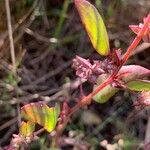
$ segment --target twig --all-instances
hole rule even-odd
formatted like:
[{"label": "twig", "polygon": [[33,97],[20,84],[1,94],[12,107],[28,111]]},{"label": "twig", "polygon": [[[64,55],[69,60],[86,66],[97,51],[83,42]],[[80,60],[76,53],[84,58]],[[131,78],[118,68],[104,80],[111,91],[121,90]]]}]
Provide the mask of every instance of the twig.
[{"label": "twig", "polygon": [[[26,28],[30,26],[33,20],[32,17],[33,19],[35,15],[35,11],[37,7],[39,4],[39,0],[36,0],[34,1],[32,6],[24,16],[12,27],[12,30],[13,34],[18,33],[19,33],[16,37],[15,39],[14,37],[14,44],[16,44],[20,38],[21,38],[25,31],[23,30]],[[8,39],[7,41],[9,34],[8,36],[8,32],[7,31],[3,38],[3,42],[0,48],[7,53],[9,51],[9,47],[7,46],[8,44]],[[2,58],[4,54],[5,53],[0,53],[0,58]],[[25,25],[21,25],[24,23],[25,23]],[[29,16],[29,20],[28,18]]]},{"label": "twig", "polygon": [[[0,81],[0,87],[3,87],[10,91],[10,90],[15,92],[15,93],[19,92],[17,93],[21,93],[24,95],[21,97],[18,98],[20,99],[14,98],[16,97],[13,98],[9,101],[5,102],[0,100],[0,106],[7,105],[7,104],[11,105],[15,105],[19,102],[18,101],[20,102],[18,103],[25,104],[34,99],[40,99],[45,102],[47,103],[51,101],[53,101],[57,99],[60,99],[60,97],[64,97],[66,92],[66,91],[73,90],[74,90],[80,86],[80,84],[84,83],[85,81],[84,79],[80,80],[78,77],[77,79],[71,82],[66,83],[61,86],[61,87],[57,89],[53,89],[48,91],[43,92],[34,94],[29,94],[18,87],[13,87],[12,85],[8,84],[5,83]],[[47,95],[52,94],[50,93],[55,91],[59,91],[57,92],[51,96],[44,96]]]},{"label": "twig", "polygon": [[66,13],[68,9],[70,2],[69,0],[65,0],[63,6],[62,11],[61,11],[59,20],[58,25],[56,28],[54,35],[55,38],[59,38],[61,30],[62,27],[64,22]]},{"label": "twig", "polygon": [[[9,0],[5,0],[5,4],[7,17],[8,31],[10,43],[10,47],[11,59],[13,67],[12,72],[13,70],[14,75],[16,75],[16,67],[15,52],[14,45],[13,34],[11,22],[10,7]],[[18,120],[18,124],[19,126],[21,122],[20,109],[20,104],[18,100],[17,106]]]},{"label": "twig", "polygon": [[38,131],[34,132],[34,135],[37,136],[42,133],[45,129],[43,128],[39,129]]},{"label": "twig", "polygon": [[8,32],[9,36],[10,44],[10,46],[11,59],[13,66],[13,73],[16,74],[16,66],[15,53],[14,44],[13,35],[11,22],[10,7],[9,0],[5,0],[5,4],[7,17]]},{"label": "twig", "polygon": [[[42,42],[45,42],[49,44],[50,43],[56,43],[60,41],[54,38],[48,38],[41,35],[36,32],[35,32],[28,28],[26,28],[25,31],[26,33],[32,36],[38,40]],[[48,52],[49,52],[49,51],[48,50]]]},{"label": "twig", "polygon": [[26,90],[26,89],[30,89],[34,88],[35,85],[39,84],[44,81],[53,76],[59,73],[69,66],[71,63],[71,61],[69,61],[63,64],[55,70],[52,72],[50,72],[39,78],[39,79],[32,82],[31,83],[30,85],[22,86],[21,89]]},{"label": "twig", "polygon": [[12,132],[13,134],[16,129],[16,127],[17,126],[13,125],[8,129],[7,134],[6,132],[4,136],[0,138],[0,145],[5,141],[7,141],[12,134]]},{"label": "twig", "polygon": [[0,126],[0,131],[10,126],[16,122],[17,120],[17,118],[14,118],[12,119]]}]

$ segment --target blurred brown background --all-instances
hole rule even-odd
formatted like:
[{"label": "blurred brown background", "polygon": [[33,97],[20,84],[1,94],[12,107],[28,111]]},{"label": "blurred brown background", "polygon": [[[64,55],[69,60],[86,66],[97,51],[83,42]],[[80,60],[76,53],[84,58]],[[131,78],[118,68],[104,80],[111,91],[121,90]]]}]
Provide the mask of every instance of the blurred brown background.
[{"label": "blurred brown background", "polygon": [[[18,129],[17,124],[17,104],[19,100],[21,106],[29,102],[44,101],[51,103],[51,101],[61,102],[67,99],[72,106],[80,95],[78,86],[71,86],[79,80],[71,67],[72,59],[77,55],[87,58],[102,59],[94,50],[82,25],[78,14],[73,4],[72,0],[10,0],[11,21],[12,23],[17,71],[15,75],[12,72],[12,67],[6,17],[5,1],[1,0],[0,3],[0,115],[0,147],[8,145],[12,137],[12,133],[17,133]],[[140,149],[143,143],[147,121],[147,117],[146,110],[138,111],[132,106],[132,102],[135,97],[127,92],[121,92],[108,102],[101,105],[93,102],[88,108],[85,108],[73,116],[71,124],[68,125],[62,136],[62,149],[89,149],[93,150],[100,149],[107,149],[108,145],[113,148],[114,145],[117,145],[118,150],[122,149],[129,150]],[[111,48],[118,47],[125,51],[135,36],[131,31],[128,26],[132,24],[139,24],[150,10],[150,2],[145,0],[137,0],[133,1],[127,0],[91,0],[90,2],[97,8],[102,15],[108,30]],[[134,55],[128,61],[129,64],[137,64],[149,68],[150,64],[150,44],[142,44],[136,50]],[[43,133],[40,139],[29,146],[28,149],[40,149],[44,150],[48,149],[51,141],[50,135]],[[84,82],[83,87],[86,94],[90,92],[93,87],[89,84]],[[67,144],[66,139],[70,139]],[[85,120],[88,116],[89,121]]]}]

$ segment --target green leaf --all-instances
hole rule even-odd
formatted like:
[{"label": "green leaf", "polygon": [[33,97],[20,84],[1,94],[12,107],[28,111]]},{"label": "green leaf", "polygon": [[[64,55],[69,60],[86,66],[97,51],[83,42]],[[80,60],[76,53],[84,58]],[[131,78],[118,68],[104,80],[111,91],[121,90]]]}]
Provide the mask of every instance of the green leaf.
[{"label": "green leaf", "polygon": [[[115,88],[110,85],[109,85],[104,88],[97,94],[93,97],[94,100],[99,103],[105,103],[106,102],[120,90],[116,88]],[[107,79],[108,75],[104,74],[100,76],[97,81],[97,85],[94,86],[94,89],[99,85],[105,81]]]},{"label": "green leaf", "polygon": [[136,91],[150,91],[150,81],[144,80],[133,80],[135,81],[128,82],[126,86],[131,90]]},{"label": "green leaf", "polygon": [[44,127],[44,129],[45,129],[49,132],[50,132],[55,128],[57,121],[60,111],[60,108],[58,104],[55,105],[55,107],[48,107],[45,103],[41,102],[36,102],[38,103],[31,103],[24,106],[22,108],[21,112],[23,117],[28,120],[32,122],[36,123]]},{"label": "green leaf", "polygon": [[101,55],[107,56],[108,55],[110,51],[109,44],[108,34],[107,33],[106,28],[102,19],[102,18],[95,7],[87,1],[85,0],[74,0],[76,7],[78,11],[83,24],[84,24],[85,28],[92,43],[94,48],[95,48],[97,52]]},{"label": "green leaf", "polygon": [[35,123],[31,122],[32,121],[25,122],[23,121],[20,126],[19,129],[20,136],[21,134],[23,137],[27,137],[32,135],[35,129]]}]

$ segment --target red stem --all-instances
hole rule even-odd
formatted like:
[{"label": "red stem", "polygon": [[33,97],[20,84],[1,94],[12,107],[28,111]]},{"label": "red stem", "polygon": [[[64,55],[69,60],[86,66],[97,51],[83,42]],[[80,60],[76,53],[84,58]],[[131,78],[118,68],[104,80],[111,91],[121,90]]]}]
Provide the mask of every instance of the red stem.
[{"label": "red stem", "polygon": [[126,62],[129,57],[131,53],[137,46],[141,40],[144,35],[145,32],[150,23],[150,14],[148,14],[147,18],[142,28],[136,37],[127,50],[123,57],[122,64],[122,65]]},{"label": "red stem", "polygon": [[112,75],[111,78],[114,78],[118,73],[122,66],[125,64],[133,50],[135,49],[141,40],[144,35],[144,34],[146,30],[149,25],[150,21],[150,14],[149,14],[145,22],[144,23],[144,24],[142,28],[131,44],[128,48],[122,59],[122,61],[120,65]]},{"label": "red stem", "polygon": [[98,93],[105,87],[111,83],[112,83],[114,79],[123,65],[124,64],[125,64],[129,57],[131,53],[137,46],[141,40],[144,35],[145,32],[150,22],[150,14],[149,14],[142,28],[131,44],[128,48],[126,52],[123,57],[122,61],[120,65],[117,69],[111,76],[107,78],[105,82],[104,82],[100,85],[92,92],[88,95],[79,101],[71,110],[70,115],[69,113],[62,125],[56,128],[57,136],[58,137],[62,132],[64,128],[68,122],[70,117],[79,109],[83,106],[90,104],[92,100],[92,97],[96,95]]}]

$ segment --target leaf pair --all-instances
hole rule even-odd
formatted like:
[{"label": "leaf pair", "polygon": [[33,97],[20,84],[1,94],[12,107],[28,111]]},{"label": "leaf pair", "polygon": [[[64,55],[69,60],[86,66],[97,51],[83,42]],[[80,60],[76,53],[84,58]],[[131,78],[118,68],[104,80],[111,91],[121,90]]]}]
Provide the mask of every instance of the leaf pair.
[{"label": "leaf pair", "polygon": [[31,133],[34,129],[35,128],[32,128],[36,123],[42,126],[43,126],[43,128],[49,132],[51,132],[55,128],[60,111],[60,107],[57,103],[55,106],[56,107],[48,107],[45,103],[41,102],[36,102],[38,103],[31,103],[26,105],[22,107],[21,112],[22,116],[27,120],[30,122],[24,123],[24,121],[21,127],[21,131],[22,133],[27,135]]},{"label": "leaf pair", "polygon": [[82,22],[84,25],[90,39],[93,45],[93,46],[100,55],[106,56],[108,55],[110,51],[109,46],[109,41],[107,33],[106,28],[102,19],[102,18],[95,7],[87,1],[85,0],[74,0],[75,4],[81,18]]},{"label": "leaf pair", "polygon": [[[121,80],[125,83],[124,87],[125,86],[129,89],[133,91],[150,91],[150,82],[146,80],[141,80],[142,78],[150,75],[150,70],[147,69],[141,66],[135,65],[127,65],[122,67],[118,74],[122,75]],[[106,102],[119,91],[119,89],[111,86],[110,84],[103,89],[96,95],[95,95],[93,99],[98,102],[100,103],[104,103]],[[95,88],[99,85],[103,83],[108,77],[108,75],[107,74],[103,74],[98,78],[97,83],[94,88]]]}]

